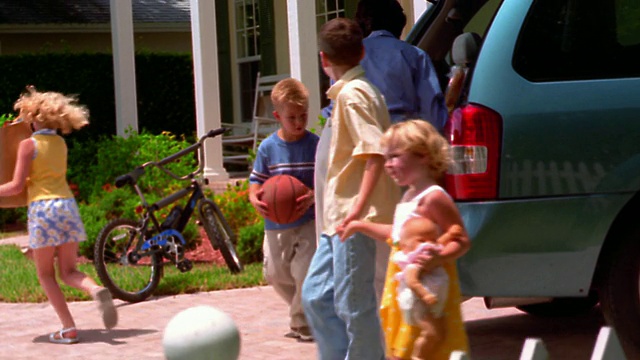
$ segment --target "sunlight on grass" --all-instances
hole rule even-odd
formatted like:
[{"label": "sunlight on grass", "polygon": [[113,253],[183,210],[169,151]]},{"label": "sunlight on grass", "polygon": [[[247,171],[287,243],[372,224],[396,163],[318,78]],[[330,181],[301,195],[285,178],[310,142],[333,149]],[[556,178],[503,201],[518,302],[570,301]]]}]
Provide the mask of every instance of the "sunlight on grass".
[{"label": "sunlight on grass", "polygon": [[[164,267],[164,276],[161,281],[153,296],[171,295],[258,286],[265,285],[262,274],[262,263],[247,264],[242,274],[232,275],[226,267],[209,264],[195,264],[190,272],[182,273],[173,266],[169,265]],[[48,301],[38,282],[34,263],[24,257],[16,245],[1,245],[0,250],[0,302],[43,302]],[[89,296],[80,291],[63,284],[61,287],[68,301],[90,300]],[[93,263],[79,264],[80,270],[99,282]],[[115,270],[111,275],[120,279],[119,283],[131,276],[131,272]]]}]

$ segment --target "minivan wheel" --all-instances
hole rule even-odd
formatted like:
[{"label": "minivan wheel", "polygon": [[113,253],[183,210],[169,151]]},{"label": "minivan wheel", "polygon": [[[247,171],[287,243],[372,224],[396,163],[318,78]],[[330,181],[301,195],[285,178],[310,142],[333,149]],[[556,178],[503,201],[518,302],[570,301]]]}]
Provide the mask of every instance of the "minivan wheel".
[{"label": "minivan wheel", "polygon": [[554,298],[551,302],[517,306],[516,308],[531,315],[543,317],[567,317],[583,315],[590,312],[598,302],[598,297],[596,293],[591,293],[586,297]]},{"label": "minivan wheel", "polygon": [[640,230],[634,230],[621,239],[620,245],[610,253],[609,262],[604,270],[603,279],[600,289],[600,297],[602,310],[608,324],[614,328],[629,359],[640,359],[640,331],[637,330],[640,323]]}]

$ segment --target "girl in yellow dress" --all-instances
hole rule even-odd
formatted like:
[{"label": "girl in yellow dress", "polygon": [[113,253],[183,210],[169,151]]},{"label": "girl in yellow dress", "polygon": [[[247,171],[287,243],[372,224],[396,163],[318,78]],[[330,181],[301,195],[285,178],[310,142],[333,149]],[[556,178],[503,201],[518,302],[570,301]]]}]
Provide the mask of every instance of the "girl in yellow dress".
[{"label": "girl in yellow dress", "polygon": [[[400,203],[396,207],[393,225],[358,221],[353,221],[346,226],[341,236],[344,240],[355,232],[361,232],[379,240],[386,241],[392,248],[391,257],[399,250],[398,245],[400,230],[407,219],[421,216],[429,219],[440,227],[442,235],[459,227],[455,225],[463,227],[462,235],[449,242],[438,252],[430,252],[421,256],[420,264],[425,272],[442,265],[445,269],[450,281],[448,294],[444,309],[444,339],[440,340],[430,337],[425,333],[421,334],[420,328],[404,323],[397,299],[397,290],[398,282],[395,275],[401,269],[390,260],[389,264],[380,311],[382,325],[385,336],[387,358],[393,359],[449,359],[451,352],[458,350],[468,352],[468,342],[463,323],[460,308],[461,296],[455,260],[469,250],[470,243],[460,215],[454,202],[444,189],[438,185],[449,165],[449,151],[447,142],[430,123],[422,120],[409,120],[391,126],[382,138],[382,145],[385,150],[385,169],[397,184],[407,188]],[[424,349],[432,349],[430,353],[425,353]]]}]

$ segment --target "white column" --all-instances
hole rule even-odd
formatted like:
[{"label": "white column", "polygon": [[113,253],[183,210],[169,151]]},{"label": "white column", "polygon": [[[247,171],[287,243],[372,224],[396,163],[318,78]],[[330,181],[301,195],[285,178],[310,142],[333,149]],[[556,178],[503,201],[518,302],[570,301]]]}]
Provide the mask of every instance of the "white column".
[{"label": "white column", "polygon": [[291,76],[299,80],[307,86],[310,95],[309,104],[309,122],[308,127],[320,130],[317,117],[320,113],[320,95],[319,67],[317,41],[315,7],[308,4],[304,1],[293,0],[287,0],[288,24],[289,46],[290,68]]},{"label": "white column", "polygon": [[125,130],[130,127],[133,131],[138,132],[137,106],[136,93],[135,68],[135,55],[133,33],[132,0],[110,0],[110,8],[112,41],[114,72],[116,116],[116,123],[117,135],[125,137]]},{"label": "white column", "polygon": [[413,14],[414,16],[413,23],[416,23],[420,17],[427,8],[427,7],[431,5],[431,4],[424,0],[413,0]]},{"label": "white column", "polygon": [[[199,138],[210,130],[219,128],[221,124],[220,118],[221,114],[220,109],[219,88],[215,3],[209,0],[202,1],[196,0],[190,0],[191,12],[191,24],[195,86],[195,97],[197,133]],[[227,180],[229,176],[223,166],[221,136],[207,140],[204,145],[205,159],[204,176],[211,181]]]}]

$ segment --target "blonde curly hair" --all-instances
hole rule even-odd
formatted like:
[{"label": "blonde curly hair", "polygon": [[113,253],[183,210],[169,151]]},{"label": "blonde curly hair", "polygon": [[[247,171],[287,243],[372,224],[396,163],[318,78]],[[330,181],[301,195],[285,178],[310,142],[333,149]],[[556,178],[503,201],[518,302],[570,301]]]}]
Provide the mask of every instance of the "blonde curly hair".
[{"label": "blonde curly hair", "polygon": [[429,168],[432,176],[437,179],[441,177],[449,168],[451,161],[450,147],[447,141],[437,130],[433,125],[426,121],[418,119],[408,120],[392,125],[385,133],[381,139],[381,144],[384,149],[393,148],[404,152],[408,152],[428,157]]},{"label": "blonde curly hair", "polygon": [[41,128],[58,129],[64,134],[67,134],[88,124],[89,111],[85,106],[78,104],[76,96],[69,96],[56,92],[39,92],[32,86],[28,86],[26,92],[21,95],[14,105],[14,110],[19,111],[19,115],[26,123],[37,123]]}]

